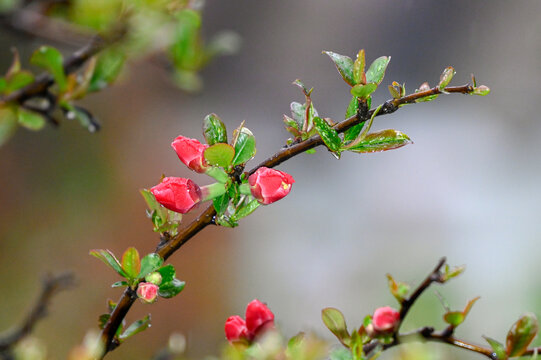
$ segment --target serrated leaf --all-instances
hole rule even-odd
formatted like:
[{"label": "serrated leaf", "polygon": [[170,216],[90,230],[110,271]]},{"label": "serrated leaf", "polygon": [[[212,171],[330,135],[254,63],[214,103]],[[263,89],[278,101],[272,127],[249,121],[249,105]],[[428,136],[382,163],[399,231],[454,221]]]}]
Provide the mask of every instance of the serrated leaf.
[{"label": "serrated leaf", "polygon": [[355,84],[364,83],[366,83],[365,66],[365,53],[364,49],[361,49],[358,54],[353,66],[353,76]]},{"label": "serrated leaf", "polygon": [[335,153],[339,153],[342,142],[336,131],[323,119],[319,117],[314,117],[314,123],[315,127],[318,133],[321,137],[325,144],[331,151]]},{"label": "serrated leaf", "polygon": [[203,123],[203,134],[207,143],[212,146],[217,143],[227,143],[227,133],[225,125],[217,115],[213,113],[211,113],[204,118]]},{"label": "serrated leaf", "polygon": [[89,254],[101,260],[110,267],[123,277],[127,277],[127,275],[123,269],[119,261],[114,255],[111,251],[107,250],[100,249],[90,250]]},{"label": "serrated leaf", "polygon": [[330,51],[323,51],[323,53],[327,54],[331,59],[335,65],[340,74],[346,83],[353,87],[355,84],[353,73],[353,61],[350,57],[343,55],[338,54]]},{"label": "serrated leaf", "polygon": [[110,286],[114,288],[128,286],[129,284],[125,281],[118,281],[114,283]]},{"label": "serrated leaf", "polygon": [[261,204],[255,199],[243,205],[240,208],[236,209],[235,213],[231,216],[231,220],[233,221],[237,221],[249,215],[255,211],[260,205]]},{"label": "serrated leaf", "polygon": [[521,356],[526,350],[537,334],[539,328],[537,319],[535,315],[530,313],[526,313],[520,317],[518,321],[514,323],[508,333],[506,341],[506,352],[509,357]]},{"label": "serrated leaf", "polygon": [[6,78],[6,82],[5,87],[3,91],[6,93],[10,93],[14,91],[22,88],[34,82],[35,79],[33,74],[27,71],[22,70],[15,73],[11,76]]},{"label": "serrated leaf", "polygon": [[366,72],[366,79],[367,83],[375,83],[379,85],[382,81],[384,77],[386,69],[392,57],[383,56],[374,60]]},{"label": "serrated leaf", "polygon": [[447,87],[453,77],[456,73],[453,67],[449,66],[450,67],[445,68],[440,77],[440,83],[439,81],[438,87],[440,91],[444,91],[445,87]]},{"label": "serrated leaf", "polygon": [[160,285],[158,294],[162,297],[165,298],[171,298],[175,296],[183,290],[185,286],[185,282],[177,279],[173,279],[173,281],[167,283],[163,283]]},{"label": "serrated leaf", "polygon": [[122,267],[128,276],[129,279],[138,279],[137,275],[139,274],[141,267],[140,257],[138,251],[133,247],[129,247],[124,253],[122,257]]},{"label": "serrated leaf", "polygon": [[325,325],[338,339],[344,346],[349,347],[351,343],[351,338],[346,325],[345,319],[342,313],[337,309],[328,307],[322,310],[322,319]]},{"label": "serrated leaf", "polygon": [[168,283],[174,280],[176,274],[175,273],[175,269],[173,265],[169,264],[167,265],[162,267],[157,270],[160,274],[162,277],[162,284]]},{"label": "serrated leaf", "polygon": [[17,117],[12,108],[0,106],[0,146],[6,143],[14,134],[17,129]]},{"label": "serrated leaf", "polygon": [[217,143],[207,148],[204,152],[204,156],[207,162],[212,165],[226,168],[231,164],[235,155],[235,149],[231,145],[222,143]]},{"label": "serrated leaf", "polygon": [[41,114],[26,109],[20,106],[17,110],[18,122],[20,125],[30,130],[36,131],[41,130],[45,126],[46,122],[45,118]]},{"label": "serrated leaf", "polygon": [[256,143],[255,138],[251,131],[248,128],[242,127],[238,135],[237,140],[235,144],[235,155],[233,159],[233,165],[237,165],[245,163],[254,157],[256,153]]},{"label": "serrated leaf", "polygon": [[140,270],[136,278],[142,278],[152,272],[156,271],[160,267],[161,267],[164,261],[162,257],[156,253],[152,253],[145,255],[142,259],[140,263]]},{"label": "serrated leaf", "polygon": [[503,344],[489,337],[485,336],[482,337],[489,343],[489,344],[493,350],[499,360],[505,360],[508,358]]},{"label": "serrated leaf", "polygon": [[67,89],[67,84],[66,77],[63,66],[63,57],[61,53],[56,49],[52,47],[46,46],[42,46],[33,53],[30,59],[31,64],[45,68],[53,77],[61,93]]},{"label": "serrated leaf", "polygon": [[365,85],[360,84],[353,86],[350,92],[354,96],[365,99],[369,97],[377,88],[377,84],[372,82],[370,82]]},{"label": "serrated leaf", "polygon": [[411,143],[410,138],[405,134],[399,131],[391,129],[388,129],[368,134],[365,138],[356,145],[352,147],[344,148],[346,150],[361,153],[369,153],[396,149]]},{"label": "serrated leaf", "polygon": [[122,334],[118,336],[118,339],[122,342],[128,338],[149,328],[150,326],[151,318],[149,313],[147,316],[146,316],[142,319],[136,321],[129,326]]}]

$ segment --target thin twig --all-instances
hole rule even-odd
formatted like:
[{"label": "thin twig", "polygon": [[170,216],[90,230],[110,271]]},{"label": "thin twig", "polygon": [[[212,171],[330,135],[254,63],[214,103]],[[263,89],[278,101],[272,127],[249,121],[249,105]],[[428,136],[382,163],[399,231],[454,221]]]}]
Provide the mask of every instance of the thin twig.
[{"label": "thin twig", "polygon": [[40,296],[22,324],[18,327],[4,334],[0,334],[0,355],[10,351],[15,344],[32,332],[37,322],[46,316],[48,308],[52,299],[57,293],[73,286],[74,284],[74,278],[72,273],[66,273],[54,276],[48,276],[44,279],[43,286]]},{"label": "thin twig", "polygon": [[[209,205],[200,216],[185,227],[174,237],[164,243],[160,242],[155,252],[157,253],[165,260],[186,243],[195,235],[209,225],[214,224],[214,219],[216,212],[213,205]],[[110,351],[114,350],[118,345],[114,340],[114,336],[117,330],[136,298],[132,290],[127,288],[121,296],[116,306],[104,327],[101,334],[101,338],[105,346],[105,351],[102,358]],[[285,148],[278,152],[255,167],[248,172],[249,175],[254,173],[259,167],[267,167],[272,168],[293,157],[313,148],[325,144],[319,134],[306,140]],[[406,96],[402,98],[398,99],[389,100],[384,103],[376,116],[386,115],[394,112],[399,109],[399,105],[413,102],[417,99],[442,92],[436,86],[436,88]],[[358,114],[351,117],[337,124],[333,127],[339,134],[352,127],[369,119],[375,110],[371,110],[363,117]],[[454,87],[448,87],[444,90],[449,93],[458,93],[469,94],[473,91],[473,87],[469,85]]]}]

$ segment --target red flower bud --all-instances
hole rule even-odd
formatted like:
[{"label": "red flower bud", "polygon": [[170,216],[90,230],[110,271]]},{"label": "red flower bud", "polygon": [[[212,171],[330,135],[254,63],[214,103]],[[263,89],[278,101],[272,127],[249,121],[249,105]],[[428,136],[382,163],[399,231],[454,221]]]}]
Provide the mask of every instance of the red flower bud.
[{"label": "red flower bud", "polygon": [[376,332],[381,333],[391,333],[396,330],[400,320],[400,312],[390,307],[386,306],[387,307],[381,307],[375,310],[372,321],[373,327]]},{"label": "red flower bud", "polygon": [[152,283],[143,282],[138,285],[137,292],[137,296],[145,303],[152,303],[156,301],[159,287],[156,285]]},{"label": "red flower bud", "polygon": [[209,166],[204,157],[204,152],[208,145],[202,144],[196,139],[192,139],[182,136],[178,136],[172,143],[171,145],[177,154],[180,160],[188,167],[192,170],[200,173],[204,173]]},{"label": "red flower bud", "polygon": [[173,177],[165,177],[161,183],[151,188],[150,191],[155,197],[158,202],[168,209],[183,214],[188,212],[196,206],[201,201],[201,191],[198,185],[189,179]]},{"label": "red flower bud", "polygon": [[292,176],[286,173],[276,170],[264,167],[261,167],[253,174],[248,179],[252,195],[262,204],[269,204],[279,200],[287,195],[290,191],[293,183],[295,182]]},{"label": "red flower bud", "polygon": [[260,332],[274,325],[274,315],[267,306],[263,303],[256,299],[248,304],[246,311],[246,325],[249,333],[252,338],[256,336]]},{"label": "red flower bud", "polygon": [[244,340],[248,340],[249,336],[245,321],[239,316],[231,316],[226,320],[225,327],[225,331],[226,337],[229,342],[234,342]]}]

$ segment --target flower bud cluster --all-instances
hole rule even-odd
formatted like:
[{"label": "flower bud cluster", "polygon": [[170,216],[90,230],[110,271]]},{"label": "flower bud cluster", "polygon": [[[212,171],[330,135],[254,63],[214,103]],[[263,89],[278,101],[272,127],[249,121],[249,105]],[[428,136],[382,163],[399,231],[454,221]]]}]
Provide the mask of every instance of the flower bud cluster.
[{"label": "flower bud cluster", "polygon": [[251,343],[254,339],[262,334],[268,329],[274,327],[274,315],[266,305],[258,300],[256,299],[249,303],[246,309],[245,319],[244,319],[237,315],[229,317],[226,321],[225,326],[225,334],[227,339],[230,343],[243,342]]}]

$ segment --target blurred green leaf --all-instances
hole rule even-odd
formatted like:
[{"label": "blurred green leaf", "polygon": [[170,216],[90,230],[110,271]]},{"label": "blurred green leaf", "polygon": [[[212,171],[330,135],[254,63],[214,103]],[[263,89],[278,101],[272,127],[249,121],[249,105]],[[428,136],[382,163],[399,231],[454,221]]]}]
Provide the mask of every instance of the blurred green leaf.
[{"label": "blurred green leaf", "polygon": [[10,107],[4,106],[0,106],[0,147],[4,144],[13,136],[17,129],[17,117],[14,112]]},{"label": "blurred green leaf", "polygon": [[337,153],[339,155],[340,150],[342,142],[336,131],[323,119],[319,117],[314,117],[314,124],[317,131],[323,140],[325,144],[333,153]]},{"label": "blurred green leaf", "polygon": [[114,283],[110,286],[114,288],[128,286],[129,284],[125,281],[118,281]]},{"label": "blurred green leaf", "polygon": [[100,249],[90,250],[89,254],[101,260],[110,267],[123,277],[127,278],[128,277],[126,273],[122,268],[122,266],[118,260],[111,251],[107,250]]},{"label": "blurred green leaf", "polygon": [[150,326],[151,318],[149,313],[147,316],[146,316],[142,319],[136,321],[129,326],[122,334],[118,336],[118,339],[122,342],[128,338],[149,328]]},{"label": "blurred green leaf", "polygon": [[490,92],[490,88],[484,85],[480,85],[482,86],[476,87],[474,88],[473,95],[485,96],[489,94]]},{"label": "blurred green leaf", "polygon": [[342,148],[345,150],[361,153],[367,153],[391,150],[404,146],[412,142],[406,134],[399,131],[391,129],[383,130],[369,134],[361,141],[353,147]]},{"label": "blurred green leaf", "polygon": [[124,52],[117,48],[110,48],[105,50],[98,56],[96,64],[88,85],[87,92],[93,92],[102,90],[115,81],[123,68],[126,58],[126,56]]},{"label": "blurred green leaf", "polygon": [[377,84],[373,83],[370,82],[365,85],[359,84],[352,87],[351,91],[350,91],[352,95],[356,97],[365,99],[369,97],[377,88]]},{"label": "blurred green leaf", "polygon": [[539,330],[538,321],[535,315],[531,313],[526,313],[520,317],[518,321],[513,324],[507,335],[506,344],[506,351],[508,356],[511,357],[521,356],[526,350],[537,334],[538,330]]},{"label": "blurred green leaf", "polygon": [[80,124],[82,126],[92,133],[98,131],[101,125],[98,122],[89,111],[83,108],[69,103],[64,101],[60,104],[66,111],[66,117],[68,120],[72,120],[76,119]]},{"label": "blurred green leaf", "polygon": [[326,308],[322,310],[322,319],[325,325],[338,339],[344,346],[349,347],[351,344],[351,338],[348,331],[344,316],[338,309],[332,308]]},{"label": "blurred green leaf", "polygon": [[409,287],[407,284],[400,282],[396,282],[393,277],[389,274],[387,274],[388,284],[391,293],[397,300],[401,305],[409,291]]},{"label": "blurred green leaf", "polygon": [[386,69],[392,57],[382,56],[373,61],[369,68],[366,72],[366,79],[367,83],[375,83],[378,85],[381,83],[384,77]]},{"label": "blurred green leaf", "polygon": [[103,329],[105,326],[110,317],[110,314],[103,314],[99,316],[98,321],[98,325],[100,329]]},{"label": "blurred green leaf", "polygon": [[145,255],[142,259],[140,263],[140,270],[136,278],[142,278],[152,272],[156,271],[160,267],[161,267],[164,261],[157,253],[152,253]]},{"label": "blurred green leaf", "polygon": [[64,72],[63,63],[63,57],[61,53],[55,48],[47,46],[42,46],[33,53],[30,59],[31,64],[45,68],[53,77],[58,87],[60,92],[64,92],[66,90],[67,86],[66,76]]},{"label": "blurred green leaf", "polygon": [[35,79],[33,74],[27,71],[22,70],[15,73],[11,76],[6,78],[6,83],[5,87],[3,91],[6,93],[10,93],[14,91],[22,88],[34,82]]},{"label": "blurred green leaf", "polygon": [[256,143],[255,138],[251,131],[247,127],[242,127],[238,135],[237,140],[235,144],[235,155],[233,159],[233,165],[237,165],[245,163],[254,157],[256,153]]},{"label": "blurred green leaf", "polygon": [[505,348],[503,344],[489,337],[485,336],[482,337],[489,343],[489,344],[493,350],[499,360],[507,360],[508,357],[506,353]]},{"label": "blurred green leaf", "polygon": [[330,51],[323,51],[323,53],[327,54],[331,59],[335,65],[340,74],[346,83],[353,87],[355,84],[353,72],[353,65],[354,65],[353,61],[350,57],[343,55],[338,54]]},{"label": "blurred green leaf", "polygon": [[354,360],[353,355],[352,357],[351,351],[348,350],[343,348],[339,348],[334,350],[330,352],[329,359],[332,360]]},{"label": "blurred green leaf", "polygon": [[440,77],[440,81],[438,85],[438,87],[440,91],[444,91],[445,87],[449,86],[448,85],[451,81],[453,77],[456,73],[453,67],[449,66],[450,67],[445,68]]},{"label": "blurred green leaf", "polygon": [[227,143],[227,135],[226,128],[224,124],[221,120],[216,114],[213,113],[206,116],[203,121],[203,134],[207,143],[212,146],[217,143]]},{"label": "blurred green leaf", "polygon": [[444,314],[444,321],[451,325],[455,327],[459,326],[466,318],[473,305],[480,297],[476,297],[468,302],[466,306],[463,311],[451,311]]},{"label": "blurred green leaf", "polygon": [[133,247],[129,247],[124,253],[122,257],[122,267],[128,276],[129,279],[137,279],[139,273],[141,269],[141,265],[140,258],[138,251]]},{"label": "blurred green leaf", "polygon": [[444,272],[443,279],[444,282],[449,280],[459,275],[465,271],[465,266],[460,266],[451,268],[448,264],[447,265],[446,263]]},{"label": "blurred green leaf", "polygon": [[157,270],[161,275],[162,277],[162,284],[168,283],[174,280],[176,274],[175,273],[175,269],[173,265],[169,264],[167,265],[162,267]]},{"label": "blurred green leaf", "polygon": [[22,126],[30,130],[36,131],[40,130],[45,126],[46,122],[45,118],[40,114],[33,111],[28,110],[22,107],[18,107],[17,109],[18,123]]},{"label": "blurred green leaf", "polygon": [[217,143],[207,148],[204,152],[204,156],[207,162],[212,165],[226,168],[231,164],[235,155],[235,149],[231,145],[222,143]]},{"label": "blurred green leaf", "polygon": [[175,296],[183,290],[185,286],[185,282],[181,281],[177,279],[172,280],[174,281],[163,283],[160,285],[158,294],[162,297],[165,298],[171,298]]}]

